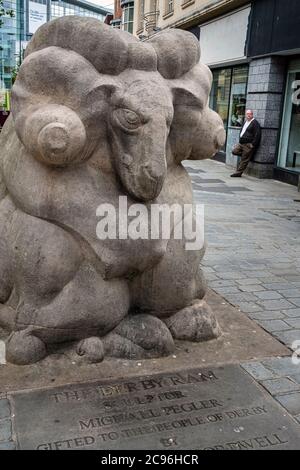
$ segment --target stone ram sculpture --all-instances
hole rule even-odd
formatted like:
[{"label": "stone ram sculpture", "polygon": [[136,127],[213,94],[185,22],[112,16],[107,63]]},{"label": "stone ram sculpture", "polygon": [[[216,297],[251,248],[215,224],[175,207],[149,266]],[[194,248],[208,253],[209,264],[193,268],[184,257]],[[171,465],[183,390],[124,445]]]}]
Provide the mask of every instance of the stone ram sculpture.
[{"label": "stone ram sculpture", "polygon": [[157,357],[170,354],[174,347],[174,339],[201,341],[218,337],[219,328],[214,315],[204,300],[205,282],[199,265],[205,250],[186,251],[183,239],[99,239],[96,232],[98,206],[107,202],[118,208],[120,196],[127,196],[128,207],[139,202],[148,211],[152,204],[192,204],[191,180],[181,162],[188,159],[198,160],[212,157],[224,143],[224,131],[221,118],[207,107],[212,78],[209,69],[200,62],[200,47],[195,37],[187,32],[173,29],[158,33],[146,42],[141,42],[130,34],[114,29],[92,18],[64,17],[45,24],[38,30],[27,47],[26,56],[12,91],[12,112],[3,129],[0,138],[0,325],[9,334],[7,341],[7,360],[16,364],[31,364],[45,357],[50,344],[74,342],[78,353],[91,362],[100,362],[106,356],[133,358]]}]

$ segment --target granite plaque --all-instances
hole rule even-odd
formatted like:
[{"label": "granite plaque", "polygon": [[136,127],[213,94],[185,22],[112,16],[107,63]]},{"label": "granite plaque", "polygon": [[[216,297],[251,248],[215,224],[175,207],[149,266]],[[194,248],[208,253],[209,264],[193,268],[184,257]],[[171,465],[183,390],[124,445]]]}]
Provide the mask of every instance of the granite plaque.
[{"label": "granite plaque", "polygon": [[223,367],[209,369],[196,369],[110,381],[105,380],[37,391],[18,392],[11,395],[15,415],[14,422],[19,449],[29,449],[53,450],[60,449],[158,450],[247,449],[300,449],[300,427],[286,411],[244,371],[237,365],[227,365]]}]

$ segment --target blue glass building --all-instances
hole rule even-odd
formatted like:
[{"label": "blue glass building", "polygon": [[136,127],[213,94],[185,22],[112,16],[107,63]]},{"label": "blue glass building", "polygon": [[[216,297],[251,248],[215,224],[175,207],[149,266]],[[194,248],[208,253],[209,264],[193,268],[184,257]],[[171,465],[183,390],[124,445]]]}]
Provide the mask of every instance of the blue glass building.
[{"label": "blue glass building", "polygon": [[[111,15],[112,11],[107,9],[82,0],[4,0],[4,9],[13,11],[13,18],[8,15],[2,18],[3,24],[0,28],[0,119],[10,108],[10,92],[18,67],[23,59],[24,51],[28,42],[38,27],[50,20],[58,17],[71,15],[95,17],[104,22],[107,15]],[[4,119],[0,120],[0,129]]]}]

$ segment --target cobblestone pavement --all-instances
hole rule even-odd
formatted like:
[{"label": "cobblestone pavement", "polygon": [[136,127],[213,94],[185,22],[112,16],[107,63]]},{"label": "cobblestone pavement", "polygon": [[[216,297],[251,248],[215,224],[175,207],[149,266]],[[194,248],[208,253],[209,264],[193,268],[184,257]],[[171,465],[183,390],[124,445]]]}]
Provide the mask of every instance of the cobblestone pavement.
[{"label": "cobblestone pavement", "polygon": [[[205,227],[208,246],[203,263],[203,268],[210,287],[256,322],[263,328],[292,350],[298,346],[300,357],[300,195],[295,187],[272,180],[259,180],[248,176],[236,179],[229,178],[232,171],[223,164],[215,161],[188,162],[187,168],[192,178],[196,203],[205,204]],[[244,364],[245,369],[269,391],[300,423],[300,366],[292,363],[291,357],[269,359],[262,363]]]},{"label": "cobblestone pavement", "polygon": [[251,362],[242,364],[243,368],[267,390],[281,405],[285,407],[298,423],[300,423],[300,367],[293,364],[290,357],[286,357],[284,358],[277,358],[267,359],[261,362]]}]

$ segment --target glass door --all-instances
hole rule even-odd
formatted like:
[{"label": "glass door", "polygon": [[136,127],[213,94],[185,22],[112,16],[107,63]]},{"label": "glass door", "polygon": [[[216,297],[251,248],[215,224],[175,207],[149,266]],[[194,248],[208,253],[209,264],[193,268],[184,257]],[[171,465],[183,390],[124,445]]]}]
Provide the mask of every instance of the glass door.
[{"label": "glass door", "polygon": [[[248,75],[249,65],[243,65],[230,68],[213,70],[213,80],[212,89],[210,97],[210,108],[217,112],[221,117],[223,121],[227,136],[227,147],[232,145],[238,141],[239,132],[244,122],[245,115]],[[223,149],[225,152],[226,144]]]},{"label": "glass door", "polygon": [[234,165],[234,160],[230,161],[232,158],[231,151],[235,144],[239,142],[239,135],[245,119],[247,93],[248,73],[249,69],[248,64],[244,66],[234,67],[232,73],[232,83],[230,96],[229,115],[229,119],[227,133],[227,142],[226,146],[227,152],[227,161]]},{"label": "glass door", "polygon": [[210,98],[210,108],[217,112],[219,114],[223,121],[225,129],[227,129],[228,123],[229,107],[229,103],[231,83],[231,77],[232,71],[231,67],[226,69],[213,70],[213,80],[211,93]]}]

